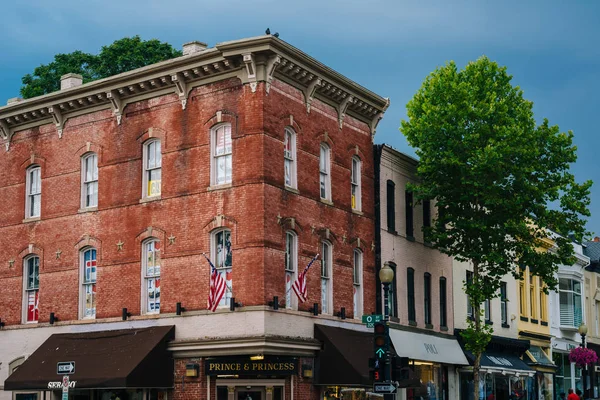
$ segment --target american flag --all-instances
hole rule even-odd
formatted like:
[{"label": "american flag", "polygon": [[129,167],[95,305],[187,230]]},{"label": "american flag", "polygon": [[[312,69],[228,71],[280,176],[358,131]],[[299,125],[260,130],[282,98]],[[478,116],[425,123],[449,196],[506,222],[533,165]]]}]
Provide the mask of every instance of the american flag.
[{"label": "american flag", "polygon": [[299,275],[292,285],[293,289],[301,303],[305,302],[307,299],[307,295],[306,274],[312,264],[319,256],[317,253],[313,258]]},{"label": "american flag", "polygon": [[226,282],[210,260],[204,253],[203,255],[209,263],[211,270],[209,288],[209,292],[207,305],[208,309],[214,312],[217,308],[222,298],[226,291],[227,286]]}]

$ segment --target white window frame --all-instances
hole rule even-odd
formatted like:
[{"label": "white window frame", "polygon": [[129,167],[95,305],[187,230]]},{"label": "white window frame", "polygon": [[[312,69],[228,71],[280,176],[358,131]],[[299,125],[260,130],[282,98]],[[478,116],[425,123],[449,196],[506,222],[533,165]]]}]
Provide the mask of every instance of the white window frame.
[{"label": "white window frame", "polygon": [[[559,277],[558,296],[559,318],[560,327],[562,328],[577,329],[581,323],[586,319],[584,317],[585,313],[583,299],[583,283],[582,281],[571,276],[566,277]],[[572,305],[573,307],[572,314],[571,323],[565,324],[562,322],[567,319],[568,315],[563,318],[562,304],[561,299],[561,294],[563,293],[570,294],[574,299],[577,295],[579,297],[579,301],[580,309],[581,314],[578,319],[575,313],[576,305],[574,300]],[[560,286],[561,281],[571,281],[571,285],[572,289],[561,289]],[[575,283],[579,284],[579,292],[576,292],[573,288]]]},{"label": "white window frame", "polygon": [[[160,314],[161,295],[160,284],[162,269],[162,259],[161,255],[162,251],[162,245],[159,239],[154,237],[150,237],[142,242],[142,258],[141,262],[142,266],[141,270],[142,274],[142,291],[141,306],[142,314]],[[150,246],[152,247],[153,257],[153,264],[150,271],[148,265]],[[151,287],[154,292],[154,301],[151,303],[155,306],[149,306],[149,297]],[[158,243],[159,263],[156,262],[156,244]],[[158,272],[155,270],[158,266]]]},{"label": "white window frame", "polygon": [[[41,168],[39,165],[33,165],[26,169],[26,195],[25,218],[39,218],[41,215]],[[38,203],[37,212],[35,210],[34,204]]]},{"label": "white window frame", "polygon": [[[24,258],[23,263],[23,282],[22,319],[23,323],[27,324],[38,323],[39,319],[39,281],[40,261],[40,257],[36,254],[31,254]],[[29,321],[27,317],[28,313],[29,296],[30,292],[37,293],[37,303],[36,307],[38,308],[38,319]],[[35,279],[32,285],[29,285],[29,261],[37,258],[37,286]],[[34,269],[35,267],[35,261],[34,263]]]},{"label": "white window frame", "polygon": [[[148,199],[159,198],[162,192],[162,144],[160,139],[154,138],[146,141],[143,145],[143,155],[142,198]],[[149,186],[151,174],[158,171],[160,174],[160,179],[151,182],[155,182]],[[151,153],[154,153],[154,164],[149,166],[151,159]]]},{"label": "white window frame", "polygon": [[292,285],[296,279],[298,268],[297,256],[298,252],[298,235],[293,231],[286,231],[284,259],[285,281],[285,308],[295,310],[297,309],[297,297],[293,294]]},{"label": "white window frame", "polygon": [[[284,134],[284,185],[290,188],[297,189],[297,155],[296,146],[297,136],[295,131],[290,127],[286,127]],[[289,143],[289,152],[287,147]],[[289,179],[287,178],[289,173]]]},{"label": "white window frame", "polygon": [[332,266],[333,258],[333,247],[331,243],[325,240],[321,242],[321,310],[322,314],[332,315],[333,311],[333,270]]},{"label": "white window frame", "polygon": [[319,172],[320,174],[319,187],[320,199],[331,201],[331,148],[325,143],[321,143],[320,147],[319,164]]},{"label": "white window frame", "polygon": [[[211,129],[210,138],[211,136],[211,186],[217,186],[231,184],[233,171],[232,160],[232,152],[233,144],[231,134],[231,123],[223,123],[215,126]],[[220,130],[224,130],[223,152],[218,154],[217,141],[217,136]],[[225,170],[223,178],[219,173],[218,163],[222,160],[225,164]],[[227,133],[229,136],[229,147],[226,145],[228,144],[227,137]]]},{"label": "white window frame", "polygon": [[351,201],[352,209],[356,211],[361,211],[362,203],[361,204],[362,197],[361,195],[362,187],[361,183],[362,165],[361,161],[357,156],[352,157],[351,170]]},{"label": "white window frame", "polygon": [[359,249],[354,249],[353,256],[353,319],[361,319],[363,312],[363,287],[362,283],[363,279],[363,252]]},{"label": "white window frame", "polygon": [[[81,209],[97,208],[98,204],[98,158],[96,153],[91,152],[84,154],[81,158]],[[92,191],[91,200],[88,204],[88,192]],[[90,163],[91,161],[91,174],[89,170]]]},{"label": "white window frame", "polygon": [[[232,244],[232,234],[230,229],[226,228],[221,228],[212,232],[211,237],[211,259],[219,274],[222,276],[226,283],[226,290],[218,305],[219,308],[224,307],[229,307],[231,302],[233,281],[232,277],[233,261],[233,256],[232,256],[231,266],[225,266],[226,256],[226,251],[224,248],[224,253],[225,257],[221,263],[221,257],[217,254],[219,253],[218,248],[219,234],[227,232],[229,235],[230,247]],[[228,272],[231,279],[227,279]],[[212,274],[212,271],[208,272]]]},{"label": "white window frame", "polygon": [[[85,247],[80,252],[80,304],[79,311],[80,319],[96,319],[96,307],[93,307],[93,313],[87,314],[87,300],[88,288],[90,288],[92,293],[92,304],[96,304],[95,286],[97,285],[97,249],[93,247]],[[90,280],[86,279],[87,266],[86,263],[86,253],[96,252],[94,254],[95,258],[90,257],[90,261],[93,260],[96,265],[90,265]]]}]

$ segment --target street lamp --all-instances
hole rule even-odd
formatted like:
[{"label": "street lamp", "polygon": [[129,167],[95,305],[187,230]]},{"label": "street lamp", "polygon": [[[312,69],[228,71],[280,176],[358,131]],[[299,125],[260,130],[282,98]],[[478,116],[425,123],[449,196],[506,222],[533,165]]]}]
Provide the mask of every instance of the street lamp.
[{"label": "street lamp", "polygon": [[[579,327],[578,331],[581,337],[581,344],[580,346],[585,348],[585,338],[588,331],[588,327],[582,322]],[[582,383],[583,391],[583,395],[584,399],[587,398],[586,388],[587,386],[587,363],[582,370],[582,375],[583,385]]]},{"label": "street lamp", "polygon": [[[386,329],[386,333],[388,336],[388,342],[389,340],[389,285],[393,282],[394,276],[394,270],[390,267],[389,262],[385,262],[383,268],[380,269],[379,274],[379,279],[383,285],[384,295],[384,318]],[[386,355],[384,377],[386,382],[391,382],[391,355],[389,349]],[[394,397],[388,394],[389,395],[384,395],[384,399],[388,400]]]}]

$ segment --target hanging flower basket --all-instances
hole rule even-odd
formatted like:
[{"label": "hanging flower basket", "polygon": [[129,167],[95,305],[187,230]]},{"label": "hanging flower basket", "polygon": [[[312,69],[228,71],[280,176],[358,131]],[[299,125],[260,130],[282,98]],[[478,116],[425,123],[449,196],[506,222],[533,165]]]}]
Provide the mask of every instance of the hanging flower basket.
[{"label": "hanging flower basket", "polygon": [[582,368],[589,364],[595,363],[599,359],[595,351],[591,349],[583,347],[576,347],[570,351],[569,356],[569,360],[574,363],[579,367]]}]

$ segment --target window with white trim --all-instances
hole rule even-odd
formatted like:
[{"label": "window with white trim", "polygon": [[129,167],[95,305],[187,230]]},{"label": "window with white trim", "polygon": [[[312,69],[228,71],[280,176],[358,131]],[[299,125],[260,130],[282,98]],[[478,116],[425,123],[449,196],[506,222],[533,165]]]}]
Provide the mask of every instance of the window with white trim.
[{"label": "window with white trim", "polygon": [[25,214],[26,218],[31,218],[40,217],[41,209],[41,170],[40,166],[33,166],[27,169],[26,182],[26,207]]},{"label": "window with white trim", "polygon": [[324,143],[320,145],[320,161],[319,165],[320,173],[320,198],[327,200],[331,200],[331,188],[330,165],[330,156],[331,150],[327,144]]},{"label": "window with white trim", "polygon": [[351,183],[351,201],[352,209],[357,211],[361,211],[361,161],[357,156],[352,158]]},{"label": "window with white trim", "polygon": [[211,145],[212,161],[211,166],[212,170],[211,185],[218,185],[227,184],[232,182],[232,148],[231,125],[227,123],[218,125],[211,130],[211,135],[212,147]]},{"label": "window with white trim", "polygon": [[362,282],[363,260],[363,252],[359,249],[355,249],[354,252],[353,277],[353,318],[357,319],[361,317],[363,313],[363,295]]},{"label": "window with white trim", "polygon": [[575,328],[578,328],[582,321],[583,312],[581,290],[581,281],[565,278],[559,278],[559,296],[560,318],[560,326]]},{"label": "window with white trim", "polygon": [[162,169],[162,163],[161,142],[157,139],[151,139],[144,143],[143,175],[143,198],[149,198],[161,195]]},{"label": "window with white trim", "polygon": [[96,287],[97,265],[97,252],[95,248],[86,248],[81,253],[81,286],[81,318],[84,319],[94,319],[96,316]]},{"label": "window with white trim", "polygon": [[24,295],[23,302],[24,306],[23,321],[26,323],[33,323],[38,322],[39,314],[39,264],[40,260],[37,255],[31,255],[24,259]]},{"label": "window with white trim", "polygon": [[332,303],[333,299],[332,292],[332,245],[326,241],[322,241],[321,266],[321,308],[323,314],[331,314],[332,310]]},{"label": "window with white trim", "polygon": [[215,261],[214,264],[218,272],[225,280],[227,288],[219,303],[219,307],[229,306],[232,296],[232,259],[231,236],[231,231],[227,229],[222,229],[213,233],[212,238],[212,251],[211,258]]},{"label": "window with white trim", "polygon": [[297,235],[292,231],[287,231],[286,234],[285,261],[285,307],[288,309],[292,309],[296,307],[296,297],[293,293],[292,286],[296,278],[297,264]]},{"label": "window with white trim", "polygon": [[143,281],[142,306],[142,313],[149,314],[160,313],[160,286],[161,264],[161,245],[159,240],[155,238],[151,238],[142,243],[142,251],[143,255],[142,260]]},{"label": "window with white trim", "polygon": [[97,207],[98,203],[98,166],[97,155],[94,153],[86,153],[81,160],[82,181],[81,196],[81,207],[84,208]]},{"label": "window with white trim", "polygon": [[296,134],[292,128],[286,126],[284,136],[284,164],[285,186],[292,188],[297,188],[296,145]]}]

